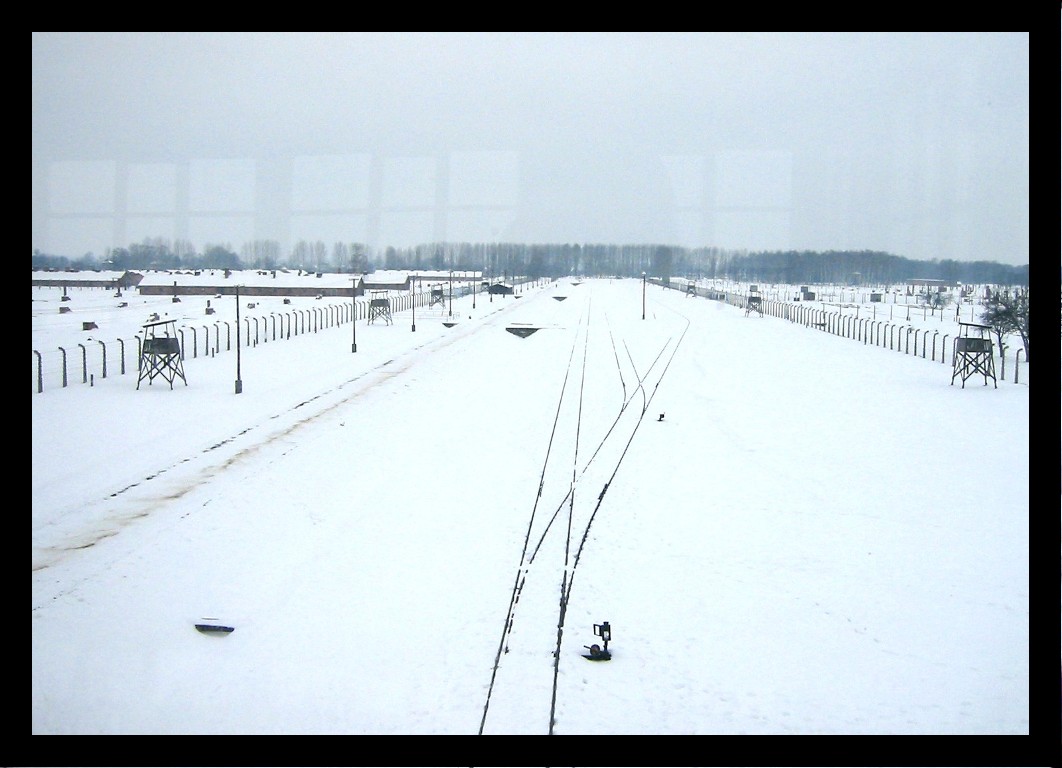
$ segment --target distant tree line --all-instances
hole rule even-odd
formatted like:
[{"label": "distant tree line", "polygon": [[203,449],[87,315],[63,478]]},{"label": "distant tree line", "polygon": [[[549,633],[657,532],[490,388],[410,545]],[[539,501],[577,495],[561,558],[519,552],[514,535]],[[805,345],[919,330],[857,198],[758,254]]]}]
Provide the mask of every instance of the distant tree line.
[{"label": "distant tree line", "polygon": [[534,277],[595,276],[639,277],[643,273],[655,278],[715,278],[762,283],[872,285],[899,283],[912,278],[944,280],[957,283],[1028,286],[1028,265],[1014,266],[987,261],[915,260],[879,251],[755,251],[651,245],[481,243],[429,243],[407,248],[388,247],[372,255],[364,243],[335,242],[330,248],[322,241],[299,240],[286,255],[277,240],[256,240],[245,243],[237,254],[230,243],[208,244],[200,254],[186,239],[170,242],[162,238],[151,238],[124,248],[110,248],[101,259],[90,253],[76,259],[33,251],[33,269],[125,270],[287,268],[323,272],[369,273],[376,269],[481,271],[503,280],[514,275]]}]

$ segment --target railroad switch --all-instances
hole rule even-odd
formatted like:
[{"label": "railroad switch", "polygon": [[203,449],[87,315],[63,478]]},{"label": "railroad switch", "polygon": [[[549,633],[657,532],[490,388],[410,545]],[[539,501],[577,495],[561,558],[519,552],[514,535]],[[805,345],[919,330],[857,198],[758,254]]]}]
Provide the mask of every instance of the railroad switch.
[{"label": "railroad switch", "polygon": [[606,661],[611,659],[611,654],[608,648],[608,644],[611,638],[611,630],[609,622],[593,625],[594,634],[602,639],[603,647],[595,644],[588,646],[583,646],[590,652],[587,654],[582,654],[584,658],[594,661]]}]

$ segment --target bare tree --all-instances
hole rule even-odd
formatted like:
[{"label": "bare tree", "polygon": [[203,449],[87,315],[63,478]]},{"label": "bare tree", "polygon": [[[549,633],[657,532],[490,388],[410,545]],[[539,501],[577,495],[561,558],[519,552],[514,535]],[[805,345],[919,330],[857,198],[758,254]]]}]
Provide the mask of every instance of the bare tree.
[{"label": "bare tree", "polygon": [[260,269],[275,269],[279,260],[280,246],[279,241],[271,240],[255,240],[249,242],[245,242],[241,250],[241,255],[245,263]]},{"label": "bare tree", "polygon": [[349,248],[345,242],[335,242],[333,246],[332,255],[332,263],[340,272],[344,271],[345,266],[350,262]]},{"label": "bare tree", "polygon": [[350,248],[352,271],[355,274],[366,274],[369,270],[369,266],[365,244],[361,243],[351,243]]},{"label": "bare tree", "polygon": [[190,240],[177,238],[174,242],[173,253],[183,262],[196,256],[195,248]]},{"label": "bare tree", "polygon": [[311,257],[311,246],[306,240],[300,240],[293,246],[291,257],[291,266],[301,269],[306,269]]},{"label": "bare tree", "polygon": [[1004,347],[1003,339],[1006,334],[1016,334],[1021,338],[1024,348],[1026,362],[1029,361],[1028,307],[1029,291],[1028,287],[1015,289],[1013,293],[1008,289],[995,291],[983,302],[984,310],[981,316],[982,323],[991,327],[996,334],[1002,355]]},{"label": "bare tree", "polygon": [[328,265],[328,252],[325,243],[320,240],[316,240],[312,245],[312,258],[315,271],[320,272],[325,271]]}]

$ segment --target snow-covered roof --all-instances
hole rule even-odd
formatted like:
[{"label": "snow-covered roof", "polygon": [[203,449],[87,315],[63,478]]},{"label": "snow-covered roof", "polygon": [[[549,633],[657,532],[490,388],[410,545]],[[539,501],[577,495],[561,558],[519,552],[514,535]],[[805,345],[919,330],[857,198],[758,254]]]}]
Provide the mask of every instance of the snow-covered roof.
[{"label": "snow-covered roof", "polygon": [[73,271],[57,270],[40,270],[34,269],[32,273],[32,280],[62,280],[70,282],[93,282],[118,280],[125,275],[125,271],[102,270],[98,271],[90,270]]},{"label": "snow-covered roof", "polygon": [[209,286],[224,285],[288,287],[304,286],[338,288],[349,288],[354,275],[347,273],[323,273],[317,278],[317,273],[294,270],[232,270],[227,278],[223,269],[198,270],[146,271],[138,287],[171,286],[176,282],[178,286]]},{"label": "snow-covered roof", "polygon": [[367,286],[376,285],[390,285],[405,284],[407,280],[408,272],[396,270],[378,270],[363,276],[363,285]]},{"label": "snow-covered roof", "polygon": [[[139,287],[166,286],[222,286],[226,285],[282,287],[310,286],[325,288],[349,288],[354,275],[347,273],[316,273],[291,269],[259,270],[255,269],[231,270],[226,278],[224,269],[178,270],[131,270],[143,275]],[[448,281],[452,275],[450,271],[378,270],[369,274],[357,276],[366,287],[377,285],[406,285],[409,277],[415,275],[419,285]],[[73,282],[119,280],[126,272],[112,271],[80,271],[74,272],[33,270],[33,279],[63,280]],[[452,273],[454,282],[482,279],[482,271],[464,271],[456,270]]]},{"label": "snow-covered roof", "polygon": [[365,276],[365,284],[404,283],[408,277],[415,277],[419,285],[434,282],[447,282],[452,278],[456,282],[482,279],[482,272],[474,270],[455,270],[451,272],[447,270],[378,270]]},{"label": "snow-covered roof", "polygon": [[455,270],[451,271],[447,270],[412,270],[407,273],[402,273],[415,275],[420,280],[450,280],[451,274],[454,281],[476,279],[482,277],[482,272],[477,270]]}]

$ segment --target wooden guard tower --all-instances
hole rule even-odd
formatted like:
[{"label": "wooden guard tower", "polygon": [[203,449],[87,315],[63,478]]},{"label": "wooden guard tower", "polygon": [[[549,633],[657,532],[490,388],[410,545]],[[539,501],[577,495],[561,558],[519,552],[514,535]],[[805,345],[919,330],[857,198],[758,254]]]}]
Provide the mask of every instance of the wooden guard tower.
[{"label": "wooden guard tower", "polygon": [[745,316],[749,316],[752,312],[756,312],[763,318],[762,305],[762,296],[758,293],[750,293],[747,299]]},{"label": "wooden guard tower", "polygon": [[987,385],[988,379],[992,379],[994,388],[997,388],[994,366],[993,347],[990,336],[991,326],[960,322],[960,335],[954,339],[954,356],[952,385],[956,376],[960,376],[963,389],[968,378],[979,373],[984,376],[984,385]]},{"label": "wooden guard tower", "polygon": [[443,287],[440,283],[436,285],[432,285],[430,289],[430,298],[429,309],[437,304],[444,308],[446,305]]},{"label": "wooden guard tower", "polygon": [[390,302],[386,291],[371,291],[369,310],[368,324],[372,324],[375,319],[380,318],[384,319],[387,325],[391,325],[393,321],[391,313]]},{"label": "wooden guard tower", "polygon": [[142,381],[147,379],[150,385],[155,377],[161,376],[168,381],[172,391],[174,381],[178,376],[187,385],[182,363],[180,344],[176,333],[175,320],[161,320],[143,325],[144,337],[139,364],[138,390]]}]

